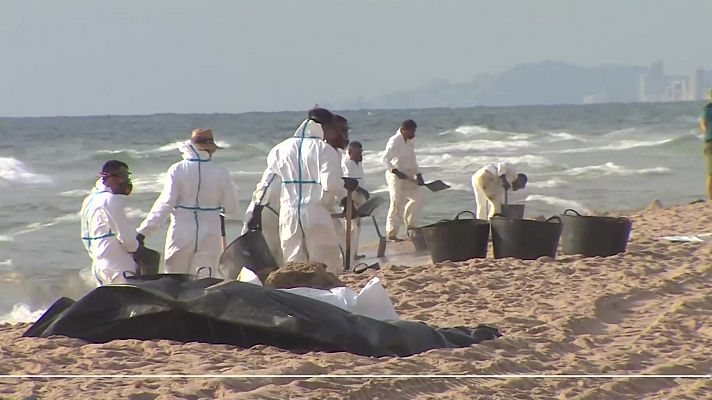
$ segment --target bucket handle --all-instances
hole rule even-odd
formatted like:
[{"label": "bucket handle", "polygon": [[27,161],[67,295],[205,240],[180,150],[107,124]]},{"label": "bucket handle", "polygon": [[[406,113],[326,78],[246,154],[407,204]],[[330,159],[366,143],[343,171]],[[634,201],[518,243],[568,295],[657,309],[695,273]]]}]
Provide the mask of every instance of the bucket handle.
[{"label": "bucket handle", "polygon": [[476,218],[475,214],[471,211],[467,210],[463,211],[462,211],[456,215],[455,220],[459,220],[461,215],[466,213],[471,215],[472,217],[472,219],[476,219]]},{"label": "bucket handle", "polygon": [[558,216],[553,216],[546,219],[546,221],[547,223],[555,219],[556,219],[558,223],[560,223],[562,222],[560,217]]},{"label": "bucket handle", "polygon": [[138,276],[138,274],[132,271],[123,271],[123,275],[124,279],[129,279],[134,278]]},{"label": "bucket handle", "polygon": [[205,266],[197,269],[196,273],[196,277],[200,276],[200,272],[205,269],[209,270],[208,271],[208,277],[212,277],[212,268],[209,266]]},{"label": "bucket handle", "polygon": [[565,215],[569,215],[568,212],[572,212],[577,216],[582,216],[579,212],[574,209],[568,208],[570,209],[566,209],[563,214]]}]

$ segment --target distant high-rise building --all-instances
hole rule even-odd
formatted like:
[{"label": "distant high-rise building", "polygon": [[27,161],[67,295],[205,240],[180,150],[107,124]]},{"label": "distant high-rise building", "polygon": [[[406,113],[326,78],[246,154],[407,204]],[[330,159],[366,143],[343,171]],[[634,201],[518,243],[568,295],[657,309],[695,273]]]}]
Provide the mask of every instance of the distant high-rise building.
[{"label": "distant high-rise building", "polygon": [[665,94],[666,80],[663,71],[663,62],[660,59],[652,64],[647,72],[640,77],[640,100],[645,102],[662,101]]},{"label": "distant high-rise building", "polygon": [[704,71],[700,68],[696,68],[690,75],[688,79],[687,91],[687,95],[685,99],[693,101],[700,100],[704,98],[703,87],[705,83]]}]

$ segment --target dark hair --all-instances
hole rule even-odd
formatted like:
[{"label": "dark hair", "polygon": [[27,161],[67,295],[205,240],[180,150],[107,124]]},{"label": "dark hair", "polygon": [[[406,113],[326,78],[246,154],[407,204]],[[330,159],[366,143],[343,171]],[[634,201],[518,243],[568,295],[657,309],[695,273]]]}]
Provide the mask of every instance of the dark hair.
[{"label": "dark hair", "polygon": [[333,117],[333,123],[342,123],[347,124],[348,122],[348,120],[344,117],[340,115],[336,114],[334,114]]},{"label": "dark hair", "polygon": [[327,123],[327,124],[332,122],[334,117],[332,113],[328,110],[324,108],[314,108],[309,111],[307,118],[317,123],[322,124]]},{"label": "dark hair", "polygon": [[348,146],[349,148],[354,147],[354,148],[363,149],[363,148],[362,144],[358,141],[351,141]]},{"label": "dark hair", "polygon": [[522,184],[526,184],[528,180],[528,179],[527,175],[523,174],[524,173],[521,173],[517,174],[517,179]]},{"label": "dark hair", "polygon": [[125,163],[121,161],[117,160],[108,160],[103,166],[101,172],[104,173],[114,173],[118,172],[121,168],[129,169],[129,166]]},{"label": "dark hair", "polygon": [[401,129],[408,130],[416,130],[417,126],[417,125],[414,120],[410,119],[403,121],[401,125]]}]

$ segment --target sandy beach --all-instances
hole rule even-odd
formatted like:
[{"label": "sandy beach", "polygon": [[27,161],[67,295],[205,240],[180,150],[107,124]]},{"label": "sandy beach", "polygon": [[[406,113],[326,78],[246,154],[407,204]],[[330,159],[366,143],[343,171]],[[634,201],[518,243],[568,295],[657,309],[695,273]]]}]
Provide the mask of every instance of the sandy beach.
[{"label": "sandy beach", "polygon": [[[707,203],[622,213],[634,221],[627,253],[607,258],[585,258],[560,254],[555,260],[488,259],[420,266],[384,265],[381,270],[340,277],[351,287],[358,290],[373,276],[381,277],[401,317],[443,327],[484,323],[499,328],[504,337],[467,348],[435,350],[405,358],[372,358],[343,353],[296,354],[263,345],[244,350],[233,346],[155,341],[121,340],[99,345],[68,338],[21,338],[29,324],[0,325],[0,373],[5,374],[218,374],[361,374],[664,374],[685,375],[708,374],[712,369],[712,243],[675,243],[658,239],[665,235],[688,235],[712,232],[712,216]],[[712,398],[712,379],[674,378],[433,378],[413,377],[391,378],[236,378],[232,377],[110,378],[0,378],[0,398],[116,398],[137,399],[348,398],[363,399],[490,398],[629,399]]]}]

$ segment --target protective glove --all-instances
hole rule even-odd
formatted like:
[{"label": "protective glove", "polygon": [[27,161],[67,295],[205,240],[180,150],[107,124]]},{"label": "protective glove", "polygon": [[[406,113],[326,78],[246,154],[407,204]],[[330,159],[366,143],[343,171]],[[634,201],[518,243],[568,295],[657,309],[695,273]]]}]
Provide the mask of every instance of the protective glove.
[{"label": "protective glove", "polygon": [[138,240],[139,246],[144,246],[145,238],[144,234],[138,233],[136,237],[137,242]]},{"label": "protective glove", "polygon": [[509,183],[504,175],[503,174],[500,178],[502,185],[503,186],[505,190],[507,190],[511,189],[511,184]]},{"label": "protective glove", "polygon": [[422,174],[418,173],[416,176],[416,180],[417,184],[421,186],[425,185],[424,178],[423,180]]},{"label": "protective glove", "polygon": [[261,231],[262,227],[261,226],[261,216],[262,210],[264,206],[262,205],[255,205],[251,216],[247,223],[248,230],[254,230]]},{"label": "protective glove", "polygon": [[358,186],[358,180],[353,178],[347,178],[346,177],[342,178],[344,181],[344,188],[345,188],[349,191],[351,191],[355,190]]},{"label": "protective glove", "polygon": [[408,178],[407,175],[401,172],[397,169],[394,169],[390,171],[400,179],[406,179]]}]

